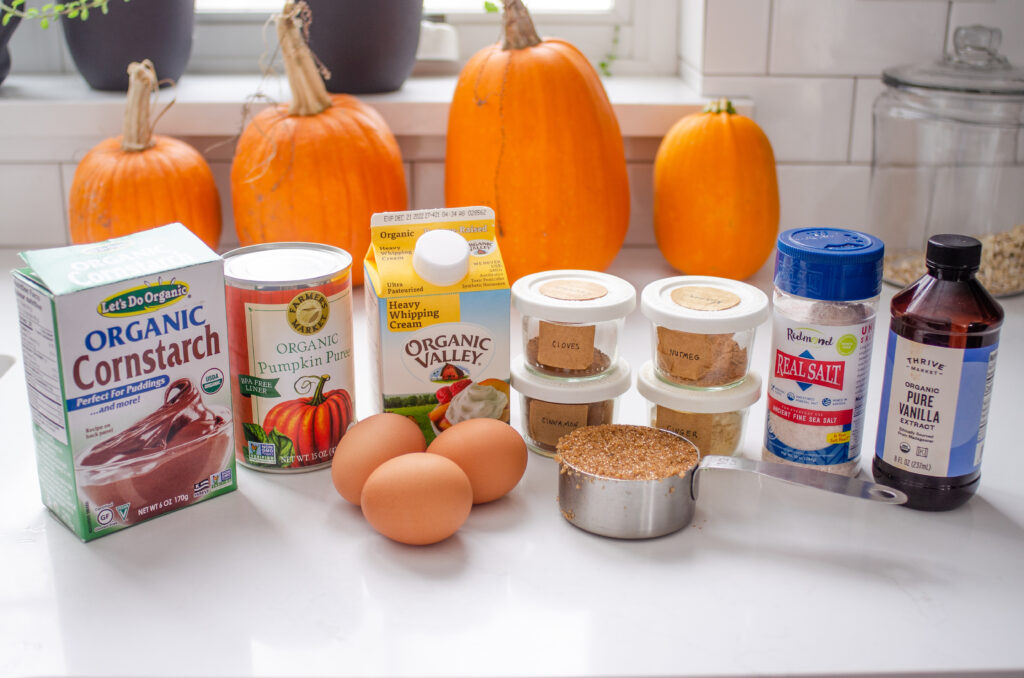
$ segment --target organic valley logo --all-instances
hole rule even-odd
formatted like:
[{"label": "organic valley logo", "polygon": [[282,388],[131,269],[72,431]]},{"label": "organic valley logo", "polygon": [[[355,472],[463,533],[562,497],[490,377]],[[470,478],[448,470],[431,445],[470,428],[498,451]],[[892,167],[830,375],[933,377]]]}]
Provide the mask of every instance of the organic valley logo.
[{"label": "organic valley logo", "polygon": [[470,323],[442,323],[421,330],[411,335],[402,348],[402,359],[407,370],[419,380],[443,383],[460,380],[483,372],[494,356],[496,346],[493,337],[486,328]]},{"label": "organic valley logo", "polygon": [[97,309],[99,314],[106,317],[121,317],[138,315],[164,308],[188,296],[190,287],[186,282],[170,281],[171,282],[139,286],[118,293],[100,302]]}]

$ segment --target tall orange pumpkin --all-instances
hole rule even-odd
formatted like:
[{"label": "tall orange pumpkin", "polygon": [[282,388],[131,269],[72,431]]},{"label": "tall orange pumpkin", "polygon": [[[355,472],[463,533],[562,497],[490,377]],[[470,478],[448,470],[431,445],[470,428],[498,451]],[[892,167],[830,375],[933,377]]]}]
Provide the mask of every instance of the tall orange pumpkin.
[{"label": "tall orange pumpkin", "polygon": [[262,111],[249,123],[239,139],[231,173],[232,201],[237,234],[242,245],[283,241],[319,242],[343,248],[354,257],[353,284],[362,284],[361,260],[370,244],[370,218],[374,212],[402,210],[407,208],[407,192],[400,150],[384,119],[373,109],[348,94],[329,96],[301,31],[309,11],[305,3],[286,2],[283,13],[276,18],[277,33],[293,98],[291,105],[276,105]]},{"label": "tall orange pumpkin", "polygon": [[629,191],[622,139],[618,123],[598,75],[585,57],[572,45],[560,39],[540,39],[522,0],[504,0],[504,40],[474,54],[459,76],[449,114],[445,178],[446,204],[451,207],[484,204],[495,209],[499,243],[511,280],[536,271],[558,268],[605,269],[620,249],[629,225]]},{"label": "tall orange pumpkin", "polygon": [[672,266],[687,274],[743,279],[752,275],[766,262],[774,248],[778,232],[780,207],[774,155],[768,138],[754,121],[737,113],[729,101],[724,99],[710,103],[703,112],[688,115],[675,124],[664,138],[657,153],[654,170],[654,226],[657,243],[662,253]]},{"label": "tall orange pumpkin", "polygon": [[213,249],[218,246],[222,225],[219,196],[211,170],[199,152],[185,142],[169,137],[153,134],[150,119],[150,98],[158,82],[152,63],[147,60],[129,65],[129,86],[122,135],[104,140],[88,152],[77,165],[69,192],[69,215],[70,235],[73,243],[93,242],[145,230],[174,222],[181,222]]}]

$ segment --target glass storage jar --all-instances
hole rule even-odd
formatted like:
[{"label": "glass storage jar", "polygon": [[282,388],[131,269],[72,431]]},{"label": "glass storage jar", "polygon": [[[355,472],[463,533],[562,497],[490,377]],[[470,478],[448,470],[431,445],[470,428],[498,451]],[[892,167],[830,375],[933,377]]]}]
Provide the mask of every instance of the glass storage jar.
[{"label": "glass storage jar", "polygon": [[739,454],[746,417],[750,406],[760,400],[762,380],[757,372],[749,372],[740,383],[729,389],[699,392],[691,389],[681,389],[665,383],[656,377],[653,362],[646,362],[637,374],[637,390],[650,404],[650,425],[656,428],[665,429],[683,436],[695,444],[701,457],[709,454],[731,456]]},{"label": "glass storage jar", "polygon": [[954,52],[933,63],[888,68],[881,75],[886,88],[874,104],[873,158],[869,204],[871,231],[885,241],[884,279],[901,287],[925,275],[924,247],[932,235],[952,232],[981,239],[983,248],[979,279],[995,296],[1024,292],[1024,69],[1013,67],[998,51],[1002,32],[982,26],[957,27],[954,37]]},{"label": "glass storage jar", "polygon": [[636,307],[636,290],[630,283],[612,275],[586,270],[554,270],[527,275],[514,283],[511,292],[513,305],[522,314],[523,354],[527,368],[541,375],[572,379],[588,379],[597,377],[614,368],[618,357],[618,345],[625,317]]},{"label": "glass storage jar", "polygon": [[688,388],[707,389],[726,388],[739,383],[747,375],[756,328],[766,320],[769,312],[767,295],[756,287],[735,280],[706,276],[678,276],[651,282],[641,293],[641,311],[652,323],[652,353],[656,375],[667,383]]},{"label": "glass storage jar", "polygon": [[511,387],[520,393],[520,429],[529,448],[545,456],[554,456],[559,438],[581,427],[614,423],[618,397],[630,389],[632,372],[625,360],[620,358],[611,369],[592,379],[584,380],[568,380],[542,376],[528,369],[521,355],[513,361],[511,372]]}]

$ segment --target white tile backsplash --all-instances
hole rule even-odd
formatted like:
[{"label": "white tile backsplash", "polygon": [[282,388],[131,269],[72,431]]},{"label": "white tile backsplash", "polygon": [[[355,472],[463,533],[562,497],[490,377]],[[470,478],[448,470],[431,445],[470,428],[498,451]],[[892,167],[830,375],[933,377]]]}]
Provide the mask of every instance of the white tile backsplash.
[{"label": "white tile backsplash", "polygon": [[427,209],[445,206],[444,187],[444,162],[415,162],[412,168],[412,185],[413,189],[410,199],[410,208],[415,209]]},{"label": "white tile backsplash", "polygon": [[778,175],[780,195],[780,230],[805,226],[835,226],[864,230],[867,226],[867,202],[870,173],[870,167],[866,165],[787,165],[778,165]]},{"label": "white tile backsplash", "polygon": [[703,69],[706,74],[741,74],[746,75],[767,73],[767,54],[770,22],[771,3],[763,0],[712,0],[707,6],[704,36],[705,40]]},{"label": "white tile backsplash", "polygon": [[845,162],[848,154],[854,83],[852,79],[836,78],[704,76],[702,94],[706,96],[748,96],[755,102],[754,118],[770,138],[777,162]]},{"label": "white tile backsplash", "polygon": [[885,90],[885,85],[877,78],[856,78],[855,83],[855,92],[853,110],[853,116],[849,158],[851,162],[870,163],[872,159],[873,120],[872,113],[874,102],[880,93]]},{"label": "white tile backsplash", "polygon": [[65,208],[61,193],[62,178],[59,167],[55,164],[35,165],[3,164],[0,168],[0,224],[1,243],[8,247],[47,247],[67,244]]},{"label": "white tile backsplash", "polygon": [[948,3],[926,0],[774,0],[769,68],[771,74],[846,75],[877,75],[887,66],[935,59],[944,39],[948,7]]}]

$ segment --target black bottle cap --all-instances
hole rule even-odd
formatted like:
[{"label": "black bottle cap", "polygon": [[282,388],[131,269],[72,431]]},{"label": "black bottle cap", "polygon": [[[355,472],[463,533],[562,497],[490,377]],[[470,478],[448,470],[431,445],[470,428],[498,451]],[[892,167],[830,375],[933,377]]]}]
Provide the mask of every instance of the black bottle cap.
[{"label": "black bottle cap", "polygon": [[928,241],[926,253],[926,265],[931,267],[977,271],[980,264],[982,245],[980,241],[972,237],[958,234],[940,234],[931,237]]}]

